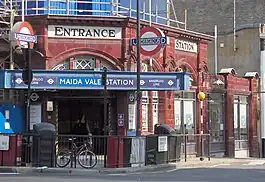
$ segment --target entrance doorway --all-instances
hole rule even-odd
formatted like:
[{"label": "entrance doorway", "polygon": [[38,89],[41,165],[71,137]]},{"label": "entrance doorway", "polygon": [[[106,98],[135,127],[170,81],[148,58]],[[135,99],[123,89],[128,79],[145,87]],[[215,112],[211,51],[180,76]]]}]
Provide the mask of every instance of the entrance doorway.
[{"label": "entrance doorway", "polygon": [[[58,130],[59,134],[83,135],[88,135],[86,134],[91,133],[93,135],[104,135],[104,129],[106,129],[106,126],[104,126],[104,106],[103,99],[73,99],[69,98],[66,100],[58,100]],[[89,128],[87,130],[86,126],[86,123],[83,122],[87,122]],[[107,113],[109,113],[108,110]]]},{"label": "entrance doorway", "polygon": [[[89,91],[79,90],[73,91],[63,91],[55,92],[51,95],[47,96],[51,99],[56,103],[56,108],[55,113],[54,122],[57,126],[58,134],[71,135],[87,135],[89,131],[93,136],[98,136],[106,134],[116,135],[117,126],[116,113],[117,107],[116,100],[117,102],[116,94],[110,91],[108,93],[106,97],[106,101],[107,109],[106,108],[107,120],[105,124],[104,119],[104,98],[102,92],[98,91]],[[89,128],[87,131],[86,125],[83,123],[87,123]],[[79,124],[82,127],[78,127]],[[106,131],[106,133],[103,132]]]}]

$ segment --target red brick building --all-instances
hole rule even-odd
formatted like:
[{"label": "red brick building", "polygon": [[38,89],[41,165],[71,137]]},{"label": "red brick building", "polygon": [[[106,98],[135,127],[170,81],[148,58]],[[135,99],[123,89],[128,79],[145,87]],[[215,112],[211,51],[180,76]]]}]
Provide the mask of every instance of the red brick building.
[{"label": "red brick building", "polygon": [[[257,91],[257,75],[251,75],[247,78],[236,78],[233,70],[222,70],[220,77],[225,84],[221,86],[213,86],[211,77],[208,72],[207,51],[208,44],[213,38],[207,35],[182,29],[154,24],[153,26],[162,30],[169,40],[167,46],[157,55],[153,57],[151,65],[149,57],[141,56],[142,66],[142,71],[164,72],[187,71],[191,73],[191,89],[187,91],[153,91],[143,92],[142,101],[141,119],[142,135],[153,133],[153,126],[157,123],[165,123],[176,129],[179,133],[198,134],[203,130],[208,133],[209,126],[215,137],[211,149],[215,153],[223,153],[231,157],[235,156],[235,149],[250,150],[250,156],[258,156],[257,121],[257,96],[251,92]],[[136,37],[136,20],[131,18],[105,17],[81,17],[40,15],[42,16],[26,17],[26,21],[30,22],[38,38],[38,43],[34,48],[43,54],[44,58],[37,54],[33,54],[33,68],[38,69],[56,70],[77,69],[93,69],[105,67],[112,70],[131,71],[136,71],[136,49],[130,45],[129,40]],[[127,92],[118,92],[109,94],[110,100],[113,95],[117,98],[116,103],[109,102],[109,116],[113,115],[110,122],[117,119],[117,113],[124,113],[125,127],[114,126],[112,134],[124,136],[128,135],[130,115],[130,105]],[[61,129],[60,122],[72,119],[59,118],[60,113],[69,114],[67,103],[63,102],[63,110],[54,99],[54,112],[43,111],[42,120],[54,123],[59,127],[59,132],[69,133],[71,126]],[[70,95],[80,99],[88,93],[64,93],[51,97],[50,91],[41,94],[43,108],[46,107],[47,101],[63,95],[65,99]],[[206,92],[208,96],[204,103],[203,111],[204,119],[204,128],[201,128],[200,113],[201,115],[200,103],[196,96],[199,91]],[[98,29],[99,33],[90,33],[90,39],[81,36],[91,28]],[[195,138],[190,138],[189,142],[194,144],[189,153],[197,152]],[[22,56],[16,55],[16,63],[19,67],[23,67]],[[234,107],[238,102],[238,114],[235,120]],[[89,106],[90,113],[96,113],[95,107]],[[150,26],[146,23],[142,22],[142,26]],[[90,93],[95,96],[100,93]],[[239,138],[234,137],[238,134]],[[114,29],[115,33],[110,31]]]}]

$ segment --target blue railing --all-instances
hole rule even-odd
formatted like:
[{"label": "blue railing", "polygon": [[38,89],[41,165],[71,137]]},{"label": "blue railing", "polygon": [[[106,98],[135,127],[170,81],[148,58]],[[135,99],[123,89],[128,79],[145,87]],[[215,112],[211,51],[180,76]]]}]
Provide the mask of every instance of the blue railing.
[{"label": "blue railing", "polygon": [[[0,0],[0,9],[15,9],[17,14],[20,15],[24,14],[25,16],[30,15],[39,15],[43,14],[56,15],[61,15],[84,16],[111,16],[128,17],[132,17],[136,18],[136,0]],[[167,0],[140,0],[140,10],[141,8],[140,16],[142,20],[150,21],[150,20],[154,23],[165,24],[169,25],[171,21],[172,22],[184,25],[185,23],[176,20],[170,19],[169,11],[170,7]],[[22,3],[24,3],[24,10],[22,4]]]}]

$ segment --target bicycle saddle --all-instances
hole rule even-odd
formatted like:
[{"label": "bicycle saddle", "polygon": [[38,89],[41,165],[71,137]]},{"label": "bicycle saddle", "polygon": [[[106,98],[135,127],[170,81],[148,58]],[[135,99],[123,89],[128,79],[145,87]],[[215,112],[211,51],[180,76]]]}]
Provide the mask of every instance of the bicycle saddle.
[{"label": "bicycle saddle", "polygon": [[70,141],[78,139],[74,137],[75,138],[71,138],[67,139]]}]

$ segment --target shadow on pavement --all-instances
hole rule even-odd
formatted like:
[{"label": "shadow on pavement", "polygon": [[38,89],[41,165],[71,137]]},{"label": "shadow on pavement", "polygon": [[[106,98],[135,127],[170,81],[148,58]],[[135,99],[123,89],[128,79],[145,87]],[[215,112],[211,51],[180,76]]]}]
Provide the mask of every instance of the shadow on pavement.
[{"label": "shadow on pavement", "polygon": [[240,169],[224,168],[226,169],[220,168],[203,168],[199,169],[182,169],[174,171],[162,171],[145,173],[125,174],[106,175],[104,174],[94,174],[90,176],[89,175],[85,176],[65,175],[61,175],[59,176],[55,174],[54,175],[48,174],[50,175],[40,175],[42,174],[35,175],[43,178],[52,178],[53,180],[60,179],[74,179],[78,182],[78,180],[89,179],[90,182],[97,181],[125,181],[123,182],[130,181],[150,181],[154,182],[158,181],[191,182],[261,182],[265,182],[265,169]]}]

